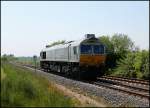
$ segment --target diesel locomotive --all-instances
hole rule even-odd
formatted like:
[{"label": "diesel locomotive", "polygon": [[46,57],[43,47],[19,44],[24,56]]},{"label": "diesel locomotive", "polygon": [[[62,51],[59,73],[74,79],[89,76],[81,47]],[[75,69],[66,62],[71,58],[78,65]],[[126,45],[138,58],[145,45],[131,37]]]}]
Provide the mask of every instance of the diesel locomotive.
[{"label": "diesel locomotive", "polygon": [[63,43],[64,44],[55,45],[51,47],[47,47],[41,50],[40,55],[40,67],[46,71],[55,71],[59,72],[63,74],[82,79],[93,79],[102,74],[102,71],[101,71],[105,64],[106,55],[105,50],[105,46],[101,43],[99,39],[95,37],[95,34],[86,34],[85,37],[79,40],[75,41],[71,41]]}]

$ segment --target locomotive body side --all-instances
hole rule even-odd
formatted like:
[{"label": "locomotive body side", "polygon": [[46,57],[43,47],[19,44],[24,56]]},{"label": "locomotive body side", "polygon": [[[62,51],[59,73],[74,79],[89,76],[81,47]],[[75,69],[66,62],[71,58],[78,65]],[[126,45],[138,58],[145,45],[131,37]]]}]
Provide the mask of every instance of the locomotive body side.
[{"label": "locomotive body side", "polygon": [[[79,45],[78,43],[80,42],[76,42],[69,44],[70,43],[66,44],[63,44],[57,45],[53,47],[43,49],[41,52],[41,57],[40,60],[43,61],[51,61],[66,62],[79,62]],[[44,60],[42,56],[43,55],[42,53],[45,52],[46,52],[46,57]]]}]

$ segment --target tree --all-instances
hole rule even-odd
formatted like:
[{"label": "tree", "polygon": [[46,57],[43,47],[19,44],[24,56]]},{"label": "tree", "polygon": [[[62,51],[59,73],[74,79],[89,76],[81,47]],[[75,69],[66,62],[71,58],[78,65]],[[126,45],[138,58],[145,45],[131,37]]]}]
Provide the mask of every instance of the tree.
[{"label": "tree", "polygon": [[134,47],[134,44],[129,37],[125,34],[114,34],[111,39],[111,44],[112,42],[113,46],[114,53],[119,53],[123,54],[129,51],[132,51]]},{"label": "tree", "polygon": [[141,71],[143,75],[142,77],[145,79],[150,79],[149,66],[149,51],[144,50],[143,49],[141,55],[142,55],[141,59],[142,57],[141,62],[142,65],[141,66]]},{"label": "tree", "polygon": [[[101,43],[105,45],[106,49],[106,53],[107,55],[105,65],[107,73],[108,71],[109,69],[110,71],[115,68],[116,68],[117,64],[117,62],[125,57],[128,52],[133,51],[134,47],[135,47],[134,44],[128,36],[124,34],[115,34],[111,37],[107,36],[102,35],[104,36],[99,37]],[[110,74],[109,72],[108,74]]]},{"label": "tree", "polygon": [[106,53],[112,53],[113,51],[113,45],[109,36],[106,36],[102,35],[104,36],[99,37],[100,42],[105,45],[106,49]]},{"label": "tree", "polygon": [[116,69],[114,69],[114,74],[116,74],[120,76],[130,77],[131,79],[131,77],[134,78],[139,78],[148,79],[150,78],[149,74],[150,76],[149,71],[149,51],[148,51],[142,50],[144,51],[140,51],[128,52],[128,53],[125,58],[124,58],[117,62],[117,64],[118,64]]},{"label": "tree", "polygon": [[117,61],[117,67],[118,68],[114,69],[115,74],[119,75],[120,76],[127,77],[132,78],[130,77],[135,77],[136,78],[137,77],[135,73],[135,71],[136,73],[134,64],[135,60],[135,53],[132,53],[130,52],[126,55],[127,56],[119,61]]},{"label": "tree", "polygon": [[9,55],[5,54],[0,58],[4,61],[12,61],[18,59],[13,55],[15,54],[7,54]]}]

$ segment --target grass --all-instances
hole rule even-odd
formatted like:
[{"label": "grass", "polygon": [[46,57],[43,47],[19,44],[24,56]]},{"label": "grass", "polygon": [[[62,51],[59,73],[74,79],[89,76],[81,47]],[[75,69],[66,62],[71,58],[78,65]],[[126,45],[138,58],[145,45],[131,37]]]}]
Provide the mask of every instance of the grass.
[{"label": "grass", "polygon": [[2,70],[3,70],[1,74],[5,75],[5,76],[1,81],[1,105],[2,107],[19,106],[29,107],[34,106],[40,107],[38,106],[44,107],[48,106],[53,107],[71,107],[75,106],[77,101],[65,95],[58,90],[54,85],[44,78],[34,74],[30,72],[28,72],[29,70],[22,69],[22,68],[11,65],[7,63],[2,63],[1,71]]},{"label": "grass", "polygon": [[1,80],[3,80],[5,78],[6,74],[4,72],[2,66],[1,69]]},{"label": "grass", "polygon": [[[33,65],[34,67],[35,63],[33,59],[33,57],[17,57],[17,60],[16,61],[23,64],[32,65]],[[40,67],[38,66],[40,66],[40,61],[39,56],[36,61],[36,66]]]}]

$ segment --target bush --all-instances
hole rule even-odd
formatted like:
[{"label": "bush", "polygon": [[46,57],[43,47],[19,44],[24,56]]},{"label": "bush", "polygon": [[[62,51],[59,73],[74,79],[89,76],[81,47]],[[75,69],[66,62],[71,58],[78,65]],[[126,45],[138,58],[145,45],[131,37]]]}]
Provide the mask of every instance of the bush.
[{"label": "bush", "polygon": [[114,70],[113,76],[114,75],[115,75],[127,77],[132,78],[130,77],[134,78],[149,79],[149,52],[144,50],[143,51],[129,52],[126,56],[126,57],[117,62],[118,64],[117,68],[115,69]]}]

